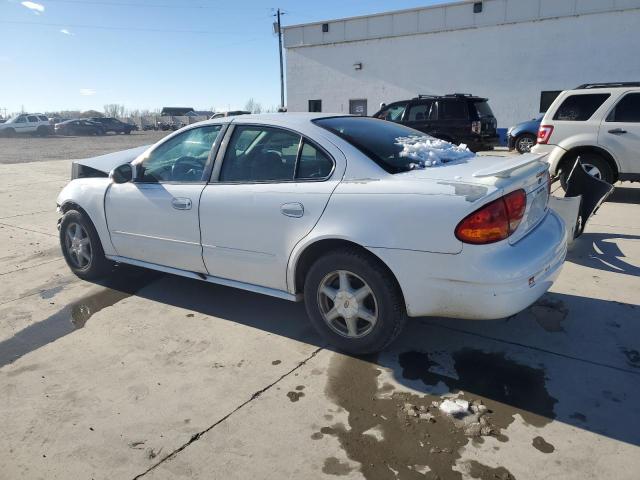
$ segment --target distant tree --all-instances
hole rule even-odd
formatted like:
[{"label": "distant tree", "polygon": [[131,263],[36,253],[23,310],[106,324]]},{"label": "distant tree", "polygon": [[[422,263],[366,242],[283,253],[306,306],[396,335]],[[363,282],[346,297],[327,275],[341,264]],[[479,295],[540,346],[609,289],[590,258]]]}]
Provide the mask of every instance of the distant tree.
[{"label": "distant tree", "polygon": [[258,102],[257,102],[252,98],[250,98],[246,103],[244,109],[252,113],[258,113],[256,114],[262,113],[262,105]]},{"label": "distant tree", "polygon": [[121,118],[125,116],[125,109],[124,105],[116,104],[108,104],[104,106],[105,116],[110,117]]},{"label": "distant tree", "polygon": [[89,110],[84,112],[83,112],[78,115],[82,118],[101,117],[105,116],[102,113],[95,110]]}]

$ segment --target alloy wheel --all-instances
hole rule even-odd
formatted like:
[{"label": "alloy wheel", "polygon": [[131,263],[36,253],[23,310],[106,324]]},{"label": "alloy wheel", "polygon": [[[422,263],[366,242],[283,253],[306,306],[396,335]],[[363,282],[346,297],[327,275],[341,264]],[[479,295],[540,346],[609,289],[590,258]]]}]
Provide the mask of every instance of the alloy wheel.
[{"label": "alloy wheel", "polygon": [[67,228],[65,238],[65,245],[71,261],[75,267],[82,269],[88,266],[91,262],[93,253],[89,236],[85,228],[80,223],[70,223]]},{"label": "alloy wheel", "polygon": [[530,152],[530,151],[533,147],[535,145],[535,141],[531,138],[527,136],[523,136],[525,137],[521,137],[518,141],[518,148],[517,146],[518,151],[523,152]]},{"label": "alloy wheel", "polygon": [[317,297],[320,311],[325,322],[335,333],[348,338],[360,338],[369,334],[378,321],[378,303],[371,287],[360,276],[345,270],[338,270],[327,274],[319,284]]}]

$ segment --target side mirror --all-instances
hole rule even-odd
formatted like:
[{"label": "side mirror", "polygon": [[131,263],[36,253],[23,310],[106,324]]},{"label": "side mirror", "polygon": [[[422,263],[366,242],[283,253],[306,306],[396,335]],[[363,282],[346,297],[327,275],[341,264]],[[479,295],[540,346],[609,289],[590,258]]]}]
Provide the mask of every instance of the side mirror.
[{"label": "side mirror", "polygon": [[115,168],[110,172],[109,177],[114,183],[119,184],[127,183],[132,181],[134,177],[134,172],[133,168],[131,164],[124,164]]}]

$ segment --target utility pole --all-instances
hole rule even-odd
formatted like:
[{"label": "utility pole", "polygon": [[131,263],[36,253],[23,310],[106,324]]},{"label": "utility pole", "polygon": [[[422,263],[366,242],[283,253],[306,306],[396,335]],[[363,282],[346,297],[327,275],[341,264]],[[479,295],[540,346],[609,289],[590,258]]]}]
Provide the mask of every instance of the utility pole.
[{"label": "utility pole", "polygon": [[280,74],[281,103],[281,109],[284,109],[285,105],[284,80],[283,62],[282,43],[281,11],[279,7],[276,14],[277,20],[277,28],[276,26],[278,36],[279,50]]}]

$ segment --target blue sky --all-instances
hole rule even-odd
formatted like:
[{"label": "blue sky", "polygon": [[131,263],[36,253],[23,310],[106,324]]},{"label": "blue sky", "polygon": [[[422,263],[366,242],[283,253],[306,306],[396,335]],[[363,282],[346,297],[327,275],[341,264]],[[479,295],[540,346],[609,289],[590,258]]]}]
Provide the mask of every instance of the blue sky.
[{"label": "blue sky", "polygon": [[279,72],[276,37],[272,32],[272,8],[277,7],[284,9],[283,25],[293,24],[443,3],[438,0],[282,0],[275,1],[256,0],[0,0],[0,30],[3,40],[0,52],[0,111],[46,111],[65,109],[101,109],[108,103],[124,104],[129,109],[153,109],[165,106],[191,106],[197,109],[240,108],[251,97],[265,106],[277,106],[279,102]]}]

